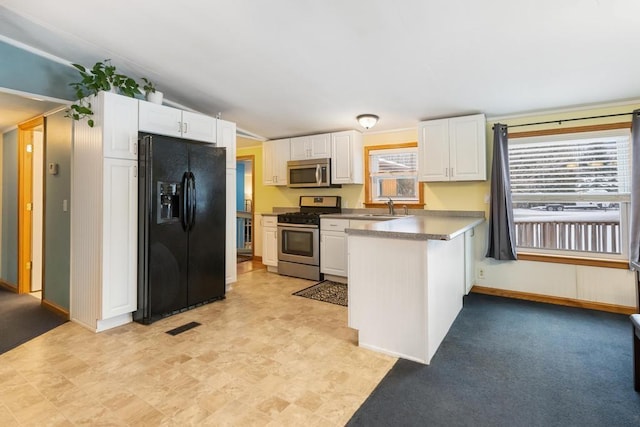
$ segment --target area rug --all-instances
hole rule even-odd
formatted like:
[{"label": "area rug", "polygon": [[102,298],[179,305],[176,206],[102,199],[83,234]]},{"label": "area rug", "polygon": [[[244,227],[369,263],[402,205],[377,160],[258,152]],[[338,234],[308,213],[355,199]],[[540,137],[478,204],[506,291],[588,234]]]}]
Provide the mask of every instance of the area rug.
[{"label": "area rug", "polygon": [[0,287],[0,354],[8,351],[66,322],[66,319],[42,307],[38,299],[26,294],[17,294]]},{"label": "area rug", "polygon": [[347,284],[326,280],[294,293],[292,295],[299,296],[316,300],[344,306],[348,306],[348,297]]}]

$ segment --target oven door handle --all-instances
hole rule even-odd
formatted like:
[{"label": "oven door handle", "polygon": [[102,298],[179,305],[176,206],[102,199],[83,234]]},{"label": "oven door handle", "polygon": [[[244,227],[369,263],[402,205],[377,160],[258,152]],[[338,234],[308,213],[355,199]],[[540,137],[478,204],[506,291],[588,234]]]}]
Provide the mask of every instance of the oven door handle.
[{"label": "oven door handle", "polygon": [[314,229],[318,229],[319,227],[318,225],[308,224],[302,224],[278,223],[278,227],[285,228],[303,228]]}]

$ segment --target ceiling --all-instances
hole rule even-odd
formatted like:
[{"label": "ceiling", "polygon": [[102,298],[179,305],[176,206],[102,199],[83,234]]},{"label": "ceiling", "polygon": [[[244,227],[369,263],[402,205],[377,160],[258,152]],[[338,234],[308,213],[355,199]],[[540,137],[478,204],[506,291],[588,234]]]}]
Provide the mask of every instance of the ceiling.
[{"label": "ceiling", "polygon": [[124,73],[137,78],[145,76],[153,80],[170,101],[238,123],[239,128],[269,139],[357,128],[356,115],[371,112],[381,117],[375,131],[415,127],[420,120],[483,112],[490,117],[640,99],[640,55],[635,54],[640,36],[640,3],[636,0],[487,0],[483,1],[453,0],[331,0],[213,1],[209,0],[175,1],[112,0],[108,4],[75,0],[0,0],[0,34],[68,61],[90,65],[107,57]]},{"label": "ceiling", "polygon": [[9,93],[4,93],[0,91],[0,134],[5,132],[16,125],[35,117],[60,107],[60,104],[38,99],[31,98]]}]

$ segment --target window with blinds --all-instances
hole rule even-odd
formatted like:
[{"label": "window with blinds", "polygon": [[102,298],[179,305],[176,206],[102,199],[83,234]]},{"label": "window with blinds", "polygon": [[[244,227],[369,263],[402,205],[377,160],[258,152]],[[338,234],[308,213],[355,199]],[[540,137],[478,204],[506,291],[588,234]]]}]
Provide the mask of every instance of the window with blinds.
[{"label": "window with blinds", "polygon": [[631,181],[630,166],[630,134],[627,128],[606,131],[509,139],[509,167],[516,234],[516,244],[519,248],[540,249],[547,251],[585,252],[599,254],[623,256],[626,252],[627,215]]},{"label": "window with blinds", "polygon": [[400,201],[415,202],[419,201],[417,170],[417,148],[411,147],[409,148],[398,148],[378,150],[369,150],[369,174],[371,193],[371,202],[385,202],[390,198],[395,201]]}]

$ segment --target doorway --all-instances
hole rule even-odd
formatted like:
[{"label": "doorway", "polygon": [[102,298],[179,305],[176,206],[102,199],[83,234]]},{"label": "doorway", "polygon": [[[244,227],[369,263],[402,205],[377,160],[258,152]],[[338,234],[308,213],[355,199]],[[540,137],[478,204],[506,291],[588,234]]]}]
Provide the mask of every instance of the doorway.
[{"label": "doorway", "polygon": [[252,260],[254,252],[254,230],[253,223],[254,219],[253,198],[253,193],[255,186],[255,175],[254,171],[255,161],[253,154],[248,156],[239,156],[236,160],[236,205],[237,215],[236,219],[237,251],[237,260],[239,263]]},{"label": "doorway", "polygon": [[43,218],[44,194],[43,172],[44,168],[44,118],[41,116],[18,125],[18,293],[31,293],[35,296],[42,298]]}]

